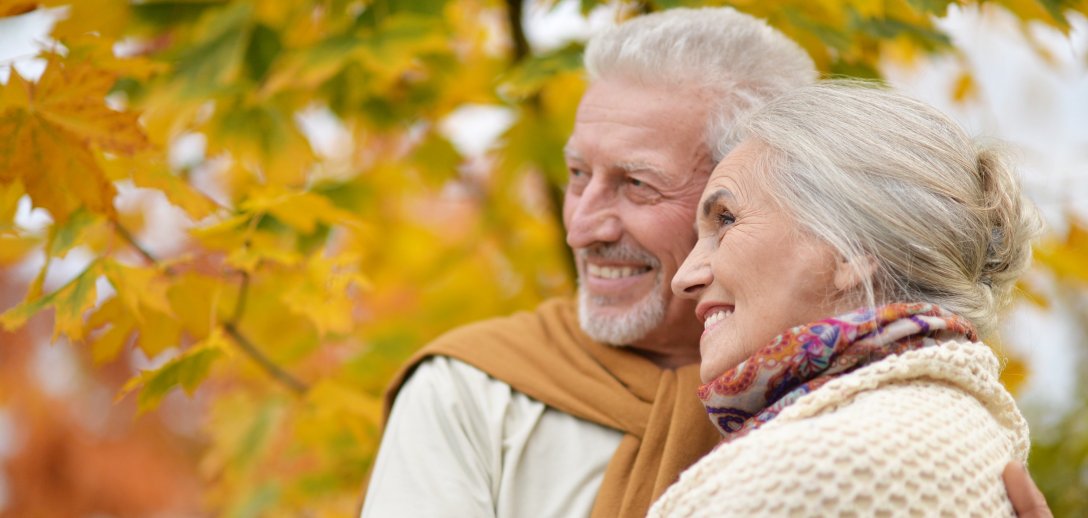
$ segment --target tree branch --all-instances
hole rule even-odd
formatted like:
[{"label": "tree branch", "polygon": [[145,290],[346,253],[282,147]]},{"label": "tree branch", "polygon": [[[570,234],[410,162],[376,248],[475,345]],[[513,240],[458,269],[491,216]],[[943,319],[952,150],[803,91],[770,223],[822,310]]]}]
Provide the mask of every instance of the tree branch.
[{"label": "tree branch", "polygon": [[[116,233],[148,263],[156,265],[160,264],[159,260],[137,241],[130,231],[114,218],[109,220]],[[172,275],[173,271],[169,267],[165,267],[164,272],[168,275]]]},{"label": "tree branch", "polygon": [[268,358],[246,337],[238,330],[233,322],[227,322],[223,327],[242,351],[244,352],[271,376],[298,395],[304,395],[309,387],[282,369]]},{"label": "tree branch", "polygon": [[281,368],[270,359],[246,337],[238,330],[237,324],[243,316],[248,296],[250,281],[249,273],[240,270],[242,279],[236,304],[230,320],[224,324],[224,329],[234,340],[241,350],[275,379],[297,394],[302,395],[308,390],[308,386]]},{"label": "tree branch", "polygon": [[523,13],[523,0],[507,0],[507,16],[513,48],[513,63],[519,62],[528,56],[531,50],[524,29],[522,21]]},{"label": "tree branch", "polygon": [[[230,320],[223,325],[224,329],[231,337],[238,347],[273,378],[297,394],[302,395],[307,391],[308,386],[284,370],[271,360],[244,335],[238,330],[237,325],[244,313],[248,294],[249,282],[248,272],[240,271],[242,278],[238,299]],[[130,231],[119,222],[111,218],[110,222],[119,236],[150,264],[157,265],[161,264],[160,260],[144,247],[138,243]],[[174,271],[166,266],[163,271],[168,275],[173,275]]]}]

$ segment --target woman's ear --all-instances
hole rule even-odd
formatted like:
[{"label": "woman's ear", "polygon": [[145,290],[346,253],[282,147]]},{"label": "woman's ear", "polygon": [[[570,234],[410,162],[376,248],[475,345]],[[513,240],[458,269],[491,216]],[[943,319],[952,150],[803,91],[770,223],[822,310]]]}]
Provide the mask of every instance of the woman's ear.
[{"label": "woman's ear", "polygon": [[836,289],[841,292],[848,292],[862,285],[865,279],[871,279],[876,271],[877,264],[875,260],[871,255],[865,254],[848,259],[842,257],[837,263],[833,281]]}]

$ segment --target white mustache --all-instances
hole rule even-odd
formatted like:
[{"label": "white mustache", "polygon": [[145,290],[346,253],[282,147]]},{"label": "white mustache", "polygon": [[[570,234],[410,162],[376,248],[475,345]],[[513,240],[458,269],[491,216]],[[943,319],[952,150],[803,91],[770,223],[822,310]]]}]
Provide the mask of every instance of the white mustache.
[{"label": "white mustache", "polygon": [[591,258],[620,261],[639,262],[656,269],[660,266],[660,262],[655,256],[651,254],[643,248],[624,243],[604,243],[578,249],[576,252],[581,259]]}]

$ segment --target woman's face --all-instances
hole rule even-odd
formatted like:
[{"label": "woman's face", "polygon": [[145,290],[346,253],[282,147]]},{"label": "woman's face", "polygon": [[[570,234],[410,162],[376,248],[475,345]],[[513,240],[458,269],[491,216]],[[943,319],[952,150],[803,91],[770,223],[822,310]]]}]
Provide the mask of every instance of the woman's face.
[{"label": "woman's face", "polygon": [[[673,279],[672,288],[676,295],[697,300],[696,317],[705,324],[700,341],[701,363],[700,375],[704,382],[710,381],[741,362],[790,327],[833,315],[848,308],[838,308],[834,301],[841,299],[835,282],[842,283],[844,266],[829,245],[809,235],[775,203],[766,191],[758,160],[765,145],[746,139],[715,168],[702,195],[696,217],[697,243]],[[805,217],[804,206],[793,209],[799,219]]]}]

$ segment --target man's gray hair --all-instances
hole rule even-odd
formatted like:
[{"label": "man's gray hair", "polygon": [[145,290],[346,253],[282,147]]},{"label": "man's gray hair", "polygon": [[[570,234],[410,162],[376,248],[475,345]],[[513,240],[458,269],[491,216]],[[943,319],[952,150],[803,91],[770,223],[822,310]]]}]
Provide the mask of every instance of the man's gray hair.
[{"label": "man's gray hair", "polygon": [[997,311],[1008,302],[1016,280],[1030,264],[1032,240],[1040,233],[1043,224],[1033,204],[1023,196],[1014,168],[998,147],[973,142],[955,122],[925,103],[861,81],[834,81],[799,88],[780,97],[739,124],[746,137],[765,145],[763,158],[767,191],[801,226],[830,245],[859,270],[870,305],[898,301],[935,303],[972,321],[983,335],[993,331]]},{"label": "man's gray hair", "polygon": [[760,106],[774,97],[792,89],[812,82],[817,76],[813,62],[799,46],[763,21],[729,8],[710,8],[694,9],[678,8],[634,18],[594,36],[589,42],[585,52],[585,67],[591,81],[628,81],[640,86],[662,87],[674,91],[677,96],[697,96],[713,103],[714,111],[707,114],[707,140],[715,161],[720,160],[738,141],[733,132],[738,116]]}]

